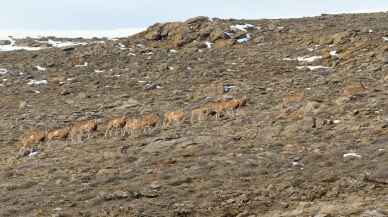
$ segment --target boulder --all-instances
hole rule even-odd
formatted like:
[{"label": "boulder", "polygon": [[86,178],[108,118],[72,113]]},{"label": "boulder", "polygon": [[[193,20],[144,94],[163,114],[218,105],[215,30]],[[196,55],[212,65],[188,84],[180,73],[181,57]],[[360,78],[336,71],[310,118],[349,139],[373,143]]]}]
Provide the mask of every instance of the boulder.
[{"label": "boulder", "polygon": [[0,40],[0,45],[11,45],[11,41],[9,40]]}]

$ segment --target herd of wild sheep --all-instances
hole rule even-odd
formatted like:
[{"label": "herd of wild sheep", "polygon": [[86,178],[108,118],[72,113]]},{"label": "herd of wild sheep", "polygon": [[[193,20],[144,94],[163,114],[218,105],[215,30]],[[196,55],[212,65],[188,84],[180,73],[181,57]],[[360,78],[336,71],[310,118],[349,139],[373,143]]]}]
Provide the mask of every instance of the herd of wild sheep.
[{"label": "herd of wild sheep", "polygon": [[[167,128],[174,124],[180,124],[184,122],[187,116],[191,115],[190,121],[193,123],[197,121],[205,121],[209,116],[213,116],[217,119],[230,112],[235,112],[241,107],[246,105],[246,98],[241,99],[224,99],[212,102],[209,102],[191,111],[191,114],[187,114],[182,111],[172,111],[164,113],[163,123],[161,123],[161,118],[155,114],[146,114],[140,117],[132,118],[125,117],[125,116],[113,118],[106,122],[103,127],[105,130],[105,137],[121,134],[123,136],[128,135],[132,136],[139,132],[146,133],[161,124],[163,128]],[[87,120],[74,123],[71,126],[62,128],[45,131],[35,129],[24,134],[20,141],[22,155],[27,155],[31,153],[34,145],[47,141],[63,141],[69,139],[72,141],[79,141],[83,138],[89,138],[93,132],[97,131],[98,127],[97,120]]]}]

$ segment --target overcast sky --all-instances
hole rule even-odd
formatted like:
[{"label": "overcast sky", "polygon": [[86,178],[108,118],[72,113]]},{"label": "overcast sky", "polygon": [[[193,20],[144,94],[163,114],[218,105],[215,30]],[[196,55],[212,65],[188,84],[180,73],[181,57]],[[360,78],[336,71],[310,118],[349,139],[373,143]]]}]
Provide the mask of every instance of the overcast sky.
[{"label": "overcast sky", "polygon": [[84,30],[101,29],[134,28],[145,27],[157,22],[162,22],[174,20],[184,20],[190,17],[201,15],[205,15],[211,17],[232,18],[254,18],[297,17],[318,15],[322,13],[328,13],[362,11],[384,11],[388,10],[388,0],[232,0],[155,0],[3,0],[1,3],[0,24],[0,30],[53,30],[80,29]]}]

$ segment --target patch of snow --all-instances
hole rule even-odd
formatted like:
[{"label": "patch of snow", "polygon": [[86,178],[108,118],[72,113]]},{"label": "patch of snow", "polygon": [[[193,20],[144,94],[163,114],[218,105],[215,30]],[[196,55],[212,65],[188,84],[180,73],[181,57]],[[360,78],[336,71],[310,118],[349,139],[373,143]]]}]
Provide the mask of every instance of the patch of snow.
[{"label": "patch of snow", "polygon": [[8,73],[8,70],[3,68],[0,68],[0,75],[4,75]]},{"label": "patch of snow", "polygon": [[118,47],[119,49],[124,50],[128,49],[124,44],[120,43],[119,42]]},{"label": "patch of snow", "polygon": [[247,34],[246,37],[242,38],[237,40],[237,42],[241,44],[241,43],[245,43],[249,41],[251,38],[250,34]]},{"label": "patch of snow", "polygon": [[333,122],[334,124],[338,124],[342,121],[338,120],[334,120]]},{"label": "patch of snow", "polygon": [[140,81],[137,82],[139,83],[147,83],[147,81],[140,80]]},{"label": "patch of snow", "polygon": [[28,156],[28,157],[32,157],[37,155],[40,153],[37,151],[31,151]]},{"label": "patch of snow", "polygon": [[323,58],[321,57],[323,56],[315,56],[307,57],[309,56],[304,56],[302,57],[298,57],[297,60],[301,62],[306,62],[310,63]]},{"label": "patch of snow", "polygon": [[307,48],[307,50],[311,52],[315,50],[314,48]]},{"label": "patch of snow", "polygon": [[73,46],[77,46],[85,45],[89,44],[85,42],[80,42],[64,41],[55,41],[50,39],[46,42],[53,47],[59,48]]},{"label": "patch of snow", "polygon": [[388,42],[388,37],[382,37],[382,38],[384,42]]},{"label": "patch of snow", "polygon": [[214,44],[208,41],[205,42],[205,43],[208,49],[211,49],[212,48],[212,44]]},{"label": "patch of snow", "polygon": [[174,49],[170,49],[169,52],[172,53],[178,53],[178,51]]},{"label": "patch of snow", "polygon": [[136,56],[136,54],[130,52],[128,55],[129,56]]},{"label": "patch of snow", "polygon": [[248,29],[252,29],[256,27],[255,26],[251,24],[244,24],[242,25],[234,25],[230,26],[230,29],[235,31],[238,30],[242,31],[247,32]]},{"label": "patch of snow", "polygon": [[44,67],[42,67],[38,65],[35,67],[38,71],[45,71],[48,70]]},{"label": "patch of snow", "polygon": [[232,38],[233,37],[233,33],[225,32],[223,33],[230,38]]},{"label": "patch of snow", "polygon": [[48,84],[48,81],[46,80],[31,80],[26,84],[31,85],[44,85]]},{"label": "patch of snow", "polygon": [[283,58],[284,61],[294,61],[298,59],[292,58]]},{"label": "patch of snow", "polygon": [[374,31],[371,29],[368,30],[369,33],[373,33]]},{"label": "patch of snow", "polygon": [[11,44],[7,45],[0,45],[0,51],[15,51],[20,50],[35,51],[40,50],[43,48],[37,47],[27,47],[19,46],[15,46],[16,41],[11,37],[9,37],[6,39],[11,41]]},{"label": "patch of snow", "polygon": [[344,158],[351,157],[357,158],[361,158],[362,156],[361,155],[357,153],[351,152],[352,153],[347,153],[343,155]]},{"label": "patch of snow", "polygon": [[102,70],[99,70],[95,69],[94,72],[97,73],[102,73],[106,71]]},{"label": "patch of snow", "polygon": [[136,46],[140,48],[145,48],[146,46],[142,44],[137,44]]},{"label": "patch of snow", "polygon": [[236,88],[236,86],[232,85],[224,85],[224,92],[226,93],[233,89],[234,88]]},{"label": "patch of snow", "polygon": [[306,68],[312,71],[314,70],[325,69],[330,69],[330,67],[322,66],[297,66],[297,69],[301,70],[302,69],[306,69]]},{"label": "patch of snow", "polygon": [[330,55],[333,56],[338,57],[338,55],[336,51],[334,50],[330,52]]},{"label": "patch of snow", "polygon": [[75,65],[75,67],[87,67],[88,66],[88,62],[84,62],[84,64],[82,65]]}]

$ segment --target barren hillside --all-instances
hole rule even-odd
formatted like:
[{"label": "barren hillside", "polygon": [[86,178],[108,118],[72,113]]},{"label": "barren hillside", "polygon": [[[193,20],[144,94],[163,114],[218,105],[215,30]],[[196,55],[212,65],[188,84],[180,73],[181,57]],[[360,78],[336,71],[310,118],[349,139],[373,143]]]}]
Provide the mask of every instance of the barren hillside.
[{"label": "barren hillside", "polygon": [[[127,38],[96,40],[72,39],[83,43],[66,46],[54,46],[32,39],[17,41],[20,46],[46,47],[36,51],[24,51],[0,52],[0,216],[122,216],[145,217],[189,216],[202,217],[317,217],[342,216],[388,217],[388,50],[388,13],[368,14],[326,15],[311,18],[268,20],[227,20],[198,17],[182,22],[155,24],[143,32]],[[58,134],[46,134],[56,129],[66,129]],[[42,134],[28,134],[33,130]]]}]

